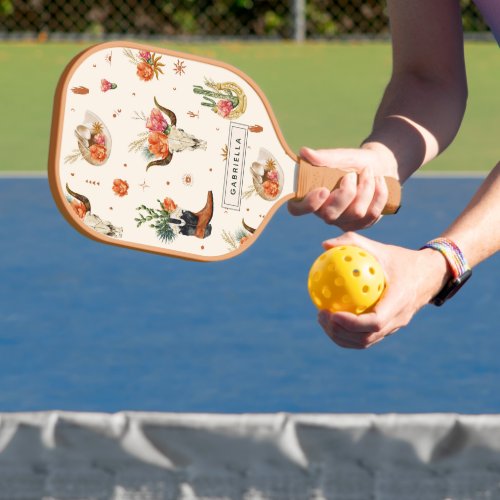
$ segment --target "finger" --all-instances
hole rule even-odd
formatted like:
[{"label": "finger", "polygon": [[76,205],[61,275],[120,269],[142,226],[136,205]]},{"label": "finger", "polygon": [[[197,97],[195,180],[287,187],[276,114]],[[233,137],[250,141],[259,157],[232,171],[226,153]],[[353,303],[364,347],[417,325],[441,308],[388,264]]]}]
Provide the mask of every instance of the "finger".
[{"label": "finger", "polygon": [[321,207],[316,213],[328,223],[330,224],[334,224],[342,213],[346,210],[355,198],[357,191],[357,174],[354,172],[348,172],[341,180],[339,188],[335,189],[325,201]]},{"label": "finger", "polygon": [[384,177],[380,176],[373,177],[368,175],[369,169],[363,169],[360,174],[360,178],[357,195],[351,205],[336,219],[335,224],[345,231],[353,231],[370,227],[375,224],[382,218],[382,214],[388,199],[388,188]]},{"label": "finger", "polygon": [[332,326],[331,330],[329,330],[329,336],[338,340],[353,348],[362,349],[366,348],[369,344],[368,337],[370,336],[367,334],[356,334],[347,331],[337,326]]},{"label": "finger", "polygon": [[325,330],[328,336],[336,343],[345,347],[357,349],[366,349],[383,340],[384,336],[379,334],[375,335],[371,334],[354,334],[341,329],[337,329],[333,330]]},{"label": "finger", "polygon": [[323,328],[326,334],[336,343],[342,347],[361,349],[365,348],[367,343],[365,336],[358,334],[354,334],[344,329],[335,322],[336,313],[331,313],[328,311],[321,311],[318,316],[318,321]]},{"label": "finger", "polygon": [[302,147],[299,152],[300,156],[311,163],[318,166],[322,166],[353,169],[357,170],[364,167],[368,164],[369,153],[360,149],[346,148],[324,149],[313,149],[305,147]]},{"label": "finger", "polygon": [[379,221],[383,217],[381,216],[375,218],[369,217],[365,217],[361,219],[354,219],[349,222],[344,222],[344,218],[339,218],[336,223],[337,226],[344,231],[355,231],[369,228]]},{"label": "finger", "polygon": [[374,191],[372,201],[367,211],[367,218],[370,218],[374,223],[378,221],[381,217],[382,212],[387,202],[389,193],[385,179],[381,176],[375,176],[375,182]]},{"label": "finger", "polygon": [[335,314],[335,323],[339,328],[351,333],[365,336],[369,342],[385,337],[388,334],[397,331],[397,329],[404,325],[400,316],[398,304],[400,303],[399,297],[392,297],[390,293],[384,293],[372,312],[357,315],[347,312],[339,312]]},{"label": "finger", "polygon": [[323,327],[326,334],[333,342],[341,347],[345,348],[354,349],[363,349],[363,347],[356,341],[350,338],[339,335],[336,331]]},{"label": "finger", "polygon": [[348,331],[333,320],[330,332],[337,339],[354,346],[359,349],[366,349],[378,343],[386,337],[384,336],[394,333],[397,329],[390,333],[385,334],[381,332],[356,332]]},{"label": "finger", "polygon": [[351,220],[361,220],[365,217],[374,197],[375,189],[375,178],[373,174],[373,170],[369,167],[361,170],[359,174],[356,195],[350,206],[344,211],[343,218],[347,223]]},{"label": "finger", "polygon": [[332,248],[336,246],[349,245],[356,245],[364,248],[369,251],[370,244],[371,240],[352,231],[348,231],[340,236],[326,240],[321,245],[326,249]]},{"label": "finger", "polygon": [[356,196],[350,205],[346,207],[342,214],[337,217],[335,224],[345,231],[352,230],[362,229],[371,225],[376,221],[378,215],[375,217],[368,213],[374,198],[376,186],[376,180],[371,167],[360,170],[356,191]]},{"label": "finger", "polygon": [[339,312],[335,314],[335,323],[337,327],[349,332],[360,335],[368,335],[381,332],[385,325],[382,317],[381,319],[377,313],[373,312],[358,315],[348,312]]},{"label": "finger", "polygon": [[329,189],[325,188],[320,188],[312,191],[304,198],[301,200],[292,200],[288,202],[288,209],[290,213],[295,216],[305,215],[312,212],[316,212],[324,203],[330,195]]},{"label": "finger", "polygon": [[364,348],[354,343],[345,341],[341,339],[336,338],[329,335],[328,334],[329,337],[334,343],[343,348],[349,349],[353,349],[360,350]]}]

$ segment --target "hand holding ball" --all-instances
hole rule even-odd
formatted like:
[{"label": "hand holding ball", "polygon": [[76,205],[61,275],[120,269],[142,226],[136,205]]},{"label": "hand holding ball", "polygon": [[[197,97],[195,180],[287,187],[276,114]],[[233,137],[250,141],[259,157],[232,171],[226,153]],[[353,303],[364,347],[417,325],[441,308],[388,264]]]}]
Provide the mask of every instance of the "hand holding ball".
[{"label": "hand holding ball", "polygon": [[308,280],[308,290],[314,304],[320,309],[324,309],[334,312],[346,311],[359,314],[369,311],[378,301],[385,287],[385,280],[383,270],[380,264],[370,253],[363,249],[355,246],[341,246],[331,248],[318,257],[311,267]]}]

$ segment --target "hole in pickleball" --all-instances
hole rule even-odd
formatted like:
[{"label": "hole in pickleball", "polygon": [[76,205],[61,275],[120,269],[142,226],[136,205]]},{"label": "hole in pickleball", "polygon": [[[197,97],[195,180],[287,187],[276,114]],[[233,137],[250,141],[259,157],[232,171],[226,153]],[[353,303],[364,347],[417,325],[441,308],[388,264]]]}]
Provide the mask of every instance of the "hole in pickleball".
[{"label": "hole in pickleball", "polygon": [[366,308],[361,306],[358,306],[356,309],[356,314],[360,314],[364,312]]},{"label": "hole in pickleball", "polygon": [[359,277],[360,275],[360,271],[358,269],[354,269],[352,272],[352,275],[355,277]]},{"label": "hole in pickleball", "polygon": [[345,304],[349,304],[351,301],[351,299],[348,295],[344,295],[342,298],[342,302]]},{"label": "hole in pickleball", "polygon": [[344,261],[348,262],[352,261],[352,257],[348,255],[349,256],[346,256],[344,257]]},{"label": "hole in pickleball", "polygon": [[317,271],[318,272],[315,272],[313,276],[313,280],[316,282],[320,281],[321,277],[321,272]]},{"label": "hole in pickleball", "polygon": [[342,308],[342,306],[338,303],[333,303],[333,309],[337,311],[341,310]]},{"label": "hole in pickleball", "polygon": [[320,308],[321,308],[323,304],[322,303],[321,299],[319,298],[317,294],[313,294],[313,300],[317,307]]},{"label": "hole in pickleball", "polygon": [[378,291],[381,291],[382,287],[382,286],[380,283],[377,288]]},{"label": "hole in pickleball", "polygon": [[369,270],[370,274],[374,275],[375,273],[375,269],[372,267],[370,267]]},{"label": "hole in pickleball", "polygon": [[338,277],[334,280],[334,284],[339,287],[342,287],[344,284],[344,279],[342,277]]},{"label": "hole in pickleball", "polygon": [[334,272],[335,268],[336,267],[332,264],[330,264],[327,266],[327,270],[330,272]]},{"label": "hole in pickleball", "polygon": [[362,257],[366,257],[367,255],[367,254],[363,252],[359,252],[359,255]]},{"label": "hole in pickleball", "polygon": [[369,286],[365,285],[362,289],[363,293],[368,293],[369,291]]},{"label": "hole in pickleball", "polygon": [[331,298],[332,293],[329,287],[325,285],[322,289],[322,295],[326,298],[328,299]]}]

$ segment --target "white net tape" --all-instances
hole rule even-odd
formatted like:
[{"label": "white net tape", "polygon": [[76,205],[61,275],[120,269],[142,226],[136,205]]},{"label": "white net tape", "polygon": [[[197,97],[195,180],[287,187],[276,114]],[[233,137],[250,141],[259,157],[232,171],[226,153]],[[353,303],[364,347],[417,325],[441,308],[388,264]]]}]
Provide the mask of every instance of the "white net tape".
[{"label": "white net tape", "polygon": [[500,500],[500,415],[473,416],[446,414],[402,415],[316,415],[286,414],[248,415],[132,413],[108,414],[44,412],[40,413],[0,414],[0,500],[216,500],[463,500]]}]

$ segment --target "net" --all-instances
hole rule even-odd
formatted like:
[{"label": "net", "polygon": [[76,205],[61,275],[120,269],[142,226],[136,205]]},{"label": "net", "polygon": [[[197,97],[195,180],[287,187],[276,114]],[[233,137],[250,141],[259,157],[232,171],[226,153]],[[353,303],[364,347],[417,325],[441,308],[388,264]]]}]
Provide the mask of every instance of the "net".
[{"label": "net", "polygon": [[101,500],[231,499],[397,500],[469,500],[500,499],[500,415],[473,416],[450,414],[401,415],[341,414],[265,414],[261,415],[136,413],[99,414],[85,413],[41,412],[43,413],[0,414],[0,500]]}]

